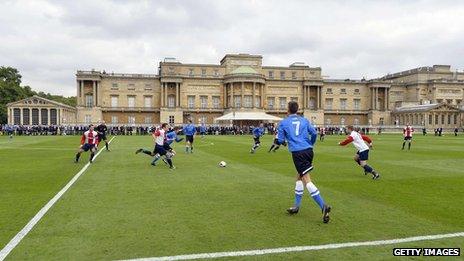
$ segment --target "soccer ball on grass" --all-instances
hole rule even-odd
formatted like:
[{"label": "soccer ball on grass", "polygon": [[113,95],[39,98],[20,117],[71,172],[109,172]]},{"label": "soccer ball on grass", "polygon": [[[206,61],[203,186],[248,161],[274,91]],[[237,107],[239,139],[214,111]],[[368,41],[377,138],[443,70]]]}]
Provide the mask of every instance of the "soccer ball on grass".
[{"label": "soccer ball on grass", "polygon": [[227,163],[225,161],[221,161],[219,164],[220,167],[226,167]]}]

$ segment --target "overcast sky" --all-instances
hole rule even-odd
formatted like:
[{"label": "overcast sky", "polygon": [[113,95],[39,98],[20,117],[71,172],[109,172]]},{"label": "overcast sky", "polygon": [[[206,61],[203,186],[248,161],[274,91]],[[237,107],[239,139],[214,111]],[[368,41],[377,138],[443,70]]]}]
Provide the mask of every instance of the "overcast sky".
[{"label": "overcast sky", "polygon": [[23,76],[23,82],[36,90],[65,95],[75,95],[75,71],[93,69],[129,73],[155,73],[159,61],[166,57],[175,57],[184,63],[218,63],[225,53],[242,53],[261,54],[265,65],[287,65],[296,61],[304,62],[311,66],[321,66],[323,75],[333,78],[371,78],[416,67],[437,64],[449,64],[460,71],[464,70],[464,1],[257,1],[228,0],[154,1],[91,0],[87,1],[0,1],[0,65],[17,67]]}]

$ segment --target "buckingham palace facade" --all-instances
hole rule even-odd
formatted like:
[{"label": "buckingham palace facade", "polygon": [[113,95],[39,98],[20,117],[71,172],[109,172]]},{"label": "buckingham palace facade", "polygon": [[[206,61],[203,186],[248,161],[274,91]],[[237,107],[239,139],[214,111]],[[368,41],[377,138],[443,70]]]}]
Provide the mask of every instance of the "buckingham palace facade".
[{"label": "buckingham palace facade", "polygon": [[230,112],[243,111],[258,111],[281,117],[285,117],[287,104],[290,100],[299,101],[301,113],[317,125],[386,125],[411,123],[415,125],[453,127],[463,126],[464,72],[452,71],[449,65],[435,65],[431,67],[422,67],[367,80],[335,79],[322,78],[321,67],[311,67],[303,63],[296,62],[288,66],[267,66],[262,64],[262,56],[246,54],[228,54],[217,64],[184,64],[172,58],[167,58],[160,62],[156,74],[138,74],[110,73],[103,71],[77,71],[76,77],[77,99],[77,123],[88,123],[104,120],[110,124],[149,124],[163,122],[177,124],[184,123],[189,119],[211,125],[216,118]]}]

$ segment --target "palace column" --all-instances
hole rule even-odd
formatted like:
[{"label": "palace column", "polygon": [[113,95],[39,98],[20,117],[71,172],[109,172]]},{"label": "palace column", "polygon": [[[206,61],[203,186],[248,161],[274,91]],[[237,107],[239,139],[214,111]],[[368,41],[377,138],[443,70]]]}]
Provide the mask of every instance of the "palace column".
[{"label": "palace column", "polygon": [[47,121],[47,125],[50,125],[51,122],[50,117],[50,108],[47,108],[47,112],[48,116]]},{"label": "palace column", "polygon": [[179,95],[180,91],[179,93],[180,87],[180,83],[176,83],[176,107],[179,107],[180,102],[178,101],[180,100],[179,97],[180,99]]},{"label": "palace column", "polygon": [[242,80],[241,85],[241,108],[245,107],[244,106],[244,83]]},{"label": "palace column", "polygon": [[85,106],[84,97],[85,96],[84,89],[84,81],[82,80],[80,80],[79,83],[80,86],[79,87],[81,96],[79,97],[80,101],[80,105],[82,106]]},{"label": "palace column", "polygon": [[42,125],[43,123],[42,124],[41,113],[41,108],[38,108],[38,125]]},{"label": "palace column", "polygon": [[234,93],[234,87],[233,82],[230,83],[231,95],[231,100],[230,98],[231,106],[229,107],[235,108]]},{"label": "palace column", "polygon": [[29,125],[32,125],[32,108],[28,108],[29,112]]},{"label": "palace column", "polygon": [[93,106],[95,107],[97,103],[96,98],[97,98],[96,95],[96,81],[92,81],[93,87]]},{"label": "palace column", "polygon": [[164,100],[165,107],[169,106],[168,105],[168,95],[169,83],[166,83],[165,85]]},{"label": "palace column", "polygon": [[160,100],[159,98],[160,103],[160,107],[164,107],[163,103],[164,93],[164,82],[162,82],[160,88]]},{"label": "palace column", "polygon": [[252,108],[255,108],[255,82],[253,82],[252,91]]}]

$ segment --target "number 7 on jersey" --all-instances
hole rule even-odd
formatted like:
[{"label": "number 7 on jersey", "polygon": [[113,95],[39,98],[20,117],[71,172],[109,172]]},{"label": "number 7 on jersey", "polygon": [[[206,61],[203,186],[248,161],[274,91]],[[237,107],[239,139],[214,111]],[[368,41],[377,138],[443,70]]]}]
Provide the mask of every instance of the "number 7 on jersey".
[{"label": "number 7 on jersey", "polygon": [[299,131],[300,121],[295,121],[291,123],[293,124],[291,125],[295,125],[295,135],[297,136],[299,135]]}]

